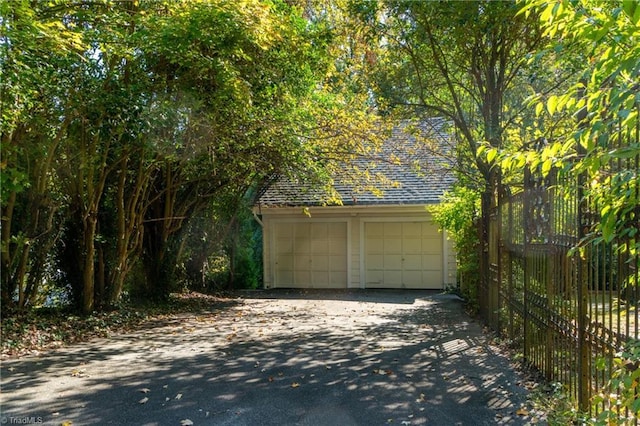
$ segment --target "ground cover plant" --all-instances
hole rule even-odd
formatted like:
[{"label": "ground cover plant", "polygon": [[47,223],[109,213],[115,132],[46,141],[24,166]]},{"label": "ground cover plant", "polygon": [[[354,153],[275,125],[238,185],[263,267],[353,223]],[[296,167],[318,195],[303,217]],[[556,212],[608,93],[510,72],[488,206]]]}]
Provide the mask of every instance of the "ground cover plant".
[{"label": "ground cover plant", "polygon": [[133,331],[146,323],[161,320],[181,314],[198,313],[214,310],[218,307],[232,305],[235,299],[228,295],[220,294],[215,296],[192,292],[171,294],[170,298],[163,302],[140,302],[127,304],[119,309],[92,313],[86,316],[79,315],[69,308],[44,308],[15,312],[4,312],[0,326],[1,331],[0,356],[6,358],[40,353],[74,343],[84,342],[97,337],[107,337],[117,334]]}]

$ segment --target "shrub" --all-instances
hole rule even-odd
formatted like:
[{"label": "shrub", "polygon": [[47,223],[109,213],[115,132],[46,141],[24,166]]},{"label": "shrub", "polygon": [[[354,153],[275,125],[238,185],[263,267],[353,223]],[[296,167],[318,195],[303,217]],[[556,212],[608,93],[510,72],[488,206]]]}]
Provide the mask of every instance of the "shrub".
[{"label": "shrub", "polygon": [[470,189],[462,187],[457,187],[451,192],[444,193],[441,204],[429,208],[436,223],[448,232],[449,236],[454,242],[457,254],[457,275],[458,291],[462,297],[466,299],[472,311],[477,311],[477,297],[479,264],[478,251],[479,240],[475,221],[480,210],[480,197],[478,193]]},{"label": "shrub", "polygon": [[[637,424],[640,411],[640,341],[634,340],[628,342],[624,350],[617,354],[613,359],[611,377],[604,391],[593,398],[594,408],[603,405],[604,409],[595,420],[596,425],[616,425]],[[606,359],[601,359],[598,363],[598,369],[606,369]]]}]

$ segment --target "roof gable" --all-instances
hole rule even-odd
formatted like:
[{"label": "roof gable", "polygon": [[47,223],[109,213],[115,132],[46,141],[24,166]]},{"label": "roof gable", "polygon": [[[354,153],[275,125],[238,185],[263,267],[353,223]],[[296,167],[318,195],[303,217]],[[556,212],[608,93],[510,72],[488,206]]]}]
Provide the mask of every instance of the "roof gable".
[{"label": "roof gable", "polygon": [[[393,129],[391,135],[384,143],[379,152],[358,158],[353,165],[361,170],[359,183],[342,176],[334,176],[333,188],[339,196],[343,205],[370,205],[429,204],[438,203],[442,194],[454,184],[454,178],[449,155],[453,149],[453,138],[446,131],[447,123],[442,118],[431,118],[419,122],[403,121]],[[277,179],[263,192],[257,203],[266,206],[306,206],[326,204],[328,193],[323,189],[284,179]],[[382,176],[378,181],[368,182],[367,176]]]}]

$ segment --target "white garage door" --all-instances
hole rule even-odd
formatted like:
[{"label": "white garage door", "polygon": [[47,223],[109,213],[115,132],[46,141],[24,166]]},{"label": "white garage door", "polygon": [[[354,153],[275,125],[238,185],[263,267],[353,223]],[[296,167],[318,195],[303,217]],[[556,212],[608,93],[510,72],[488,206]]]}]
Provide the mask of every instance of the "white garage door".
[{"label": "white garage door", "polygon": [[277,223],[274,227],[274,269],[275,287],[288,288],[347,288],[347,224],[343,222],[307,222],[305,223]]},{"label": "white garage door", "polygon": [[427,222],[366,222],[365,227],[365,284],[368,288],[443,289],[443,252],[442,236],[435,225]]}]

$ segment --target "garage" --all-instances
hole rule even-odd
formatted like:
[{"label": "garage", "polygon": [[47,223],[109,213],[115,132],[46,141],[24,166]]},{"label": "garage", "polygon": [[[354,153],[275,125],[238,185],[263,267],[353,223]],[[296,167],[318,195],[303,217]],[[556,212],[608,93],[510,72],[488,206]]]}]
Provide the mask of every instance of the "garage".
[{"label": "garage", "polygon": [[370,288],[434,289],[441,289],[443,281],[443,238],[436,225],[429,222],[364,222],[364,253],[365,287]]},{"label": "garage", "polygon": [[273,260],[274,282],[278,288],[347,288],[347,222],[306,222],[283,222],[275,223],[273,229]]},{"label": "garage", "polygon": [[[263,288],[442,289],[456,285],[456,260],[455,247],[445,231],[439,231],[429,207],[439,204],[443,194],[451,189],[455,179],[448,166],[441,157],[432,155],[437,143],[444,153],[456,143],[447,131],[449,124],[439,117],[399,123],[382,145],[382,152],[369,159],[365,158],[359,163],[367,173],[342,176],[339,172],[334,178],[330,195],[321,188],[307,185],[303,181],[284,177],[275,177],[262,190],[253,209],[254,217],[263,230]],[[372,174],[383,176],[394,184],[370,180]],[[424,137],[430,141],[428,149],[422,150]],[[397,161],[379,161],[393,156]],[[411,126],[411,132],[404,131],[407,125]],[[327,201],[335,197],[341,202]],[[417,139],[417,133],[422,133],[423,138]]]}]

